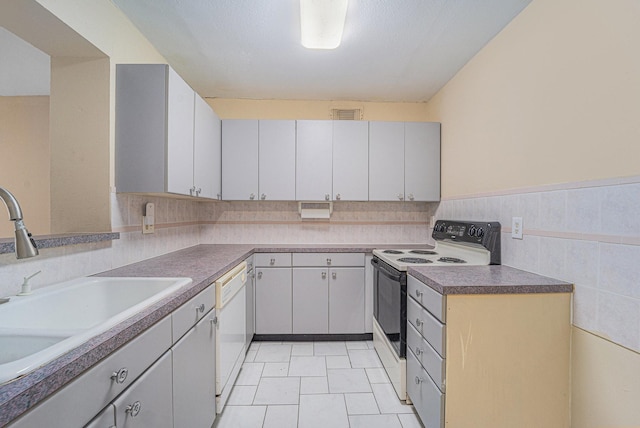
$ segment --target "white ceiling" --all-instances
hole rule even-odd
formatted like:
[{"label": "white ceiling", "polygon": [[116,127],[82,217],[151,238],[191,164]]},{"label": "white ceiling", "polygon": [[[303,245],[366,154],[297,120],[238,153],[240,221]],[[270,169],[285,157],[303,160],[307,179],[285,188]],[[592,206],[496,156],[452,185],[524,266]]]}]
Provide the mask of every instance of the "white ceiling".
[{"label": "white ceiling", "polygon": [[112,0],[131,20],[188,83],[202,96],[229,98],[387,101],[427,101],[491,39],[515,17],[532,0],[350,0],[342,43],[335,51],[307,50],[300,45],[299,0]]}]

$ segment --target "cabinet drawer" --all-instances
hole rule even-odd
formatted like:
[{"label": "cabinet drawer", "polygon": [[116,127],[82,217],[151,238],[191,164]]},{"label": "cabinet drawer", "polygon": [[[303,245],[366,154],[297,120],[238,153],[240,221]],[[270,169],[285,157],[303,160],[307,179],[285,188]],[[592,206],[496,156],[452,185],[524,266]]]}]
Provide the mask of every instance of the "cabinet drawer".
[{"label": "cabinet drawer", "polygon": [[413,298],[422,306],[443,323],[446,323],[446,297],[431,288],[415,278],[409,275],[407,278],[407,294]]},{"label": "cabinet drawer", "polygon": [[130,387],[114,401],[116,412],[117,427],[130,428],[140,427],[173,428],[172,383],[172,367],[171,352],[167,352],[155,363]]},{"label": "cabinet drawer", "polygon": [[292,265],[291,260],[291,253],[255,253],[254,256],[254,261],[255,267],[289,267]]},{"label": "cabinet drawer", "polygon": [[298,267],[342,267],[340,266],[357,267],[364,266],[364,253],[293,253],[293,266]]},{"label": "cabinet drawer", "polygon": [[410,323],[408,323],[407,330],[407,346],[414,354],[431,378],[441,391],[445,392],[445,361],[427,342]]},{"label": "cabinet drawer", "polygon": [[85,428],[111,428],[116,426],[115,419],[115,405],[111,404],[97,415]]},{"label": "cabinet drawer", "polygon": [[411,298],[407,298],[407,320],[426,340],[442,357],[446,357],[445,352],[445,326],[441,323],[427,311],[420,306],[416,301]]},{"label": "cabinet drawer", "polygon": [[445,395],[440,391],[420,364],[413,353],[409,350],[407,353],[407,392],[412,401],[417,412],[425,427],[432,428],[444,428],[444,411]]},{"label": "cabinet drawer", "polygon": [[185,303],[171,314],[172,322],[172,335],[174,343],[181,337],[206,314],[215,306],[215,286],[211,285],[204,290]]},{"label": "cabinet drawer", "polygon": [[[53,395],[21,418],[12,426],[17,428],[46,427],[50,428],[83,426],[131,384],[138,377],[161,355],[171,346],[171,318],[167,316],[143,333],[129,342],[121,348]],[[112,374],[122,369],[126,369],[127,373],[122,382],[118,383],[111,379]]]}]

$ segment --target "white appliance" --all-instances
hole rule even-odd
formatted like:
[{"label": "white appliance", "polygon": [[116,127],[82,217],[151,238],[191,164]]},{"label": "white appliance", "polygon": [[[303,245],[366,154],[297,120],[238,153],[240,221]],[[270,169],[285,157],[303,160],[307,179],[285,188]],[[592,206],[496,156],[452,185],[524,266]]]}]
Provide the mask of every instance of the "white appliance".
[{"label": "white appliance", "polygon": [[246,261],[242,263],[224,275],[215,282],[216,294],[217,329],[216,334],[216,407],[217,413],[221,413],[225,405],[245,357],[246,347],[245,341],[246,333],[246,295],[247,267]]},{"label": "white appliance", "polygon": [[496,222],[471,222],[440,220],[435,223],[432,235],[436,244],[434,249],[377,249],[373,251],[373,258],[371,262],[374,267],[374,313],[373,332],[374,346],[381,360],[398,396],[402,400],[408,400],[406,390],[407,271],[409,267],[450,266],[461,266],[500,264],[501,253],[500,242],[500,224]]}]

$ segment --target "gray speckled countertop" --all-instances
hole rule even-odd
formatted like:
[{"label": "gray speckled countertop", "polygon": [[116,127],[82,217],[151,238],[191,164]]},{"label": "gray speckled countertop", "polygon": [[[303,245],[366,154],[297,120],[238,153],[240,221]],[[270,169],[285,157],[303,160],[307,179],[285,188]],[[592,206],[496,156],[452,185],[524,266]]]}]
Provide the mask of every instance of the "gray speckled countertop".
[{"label": "gray speckled countertop", "polygon": [[[107,232],[103,233],[83,233],[67,234],[53,235],[33,236],[33,238],[36,243],[37,248],[41,249],[58,247],[70,245],[82,244],[106,241],[119,239],[120,235],[118,232]],[[15,251],[15,244],[13,238],[0,238],[0,254],[11,253]]]},{"label": "gray speckled countertop", "polygon": [[423,248],[425,245],[378,245],[370,244],[348,245],[299,245],[284,244],[280,245],[199,245],[101,273],[96,276],[125,277],[190,277],[193,281],[192,285],[184,287],[161,301],[36,370],[0,386],[0,427],[4,426],[67,384],[72,380],[177,308],[254,252],[370,252],[375,248]]},{"label": "gray speckled countertop", "polygon": [[408,269],[408,273],[435,290],[442,294],[515,294],[572,292],[573,288],[572,284],[505,266],[494,265],[490,266],[420,267],[412,267]]}]

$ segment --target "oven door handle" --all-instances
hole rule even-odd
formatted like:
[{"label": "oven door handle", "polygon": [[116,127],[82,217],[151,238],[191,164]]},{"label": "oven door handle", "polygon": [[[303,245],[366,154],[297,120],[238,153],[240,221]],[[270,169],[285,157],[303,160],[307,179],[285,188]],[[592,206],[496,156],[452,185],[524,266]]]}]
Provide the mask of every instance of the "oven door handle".
[{"label": "oven door handle", "polygon": [[401,275],[394,272],[389,271],[386,267],[386,266],[380,263],[379,264],[379,260],[375,258],[371,260],[371,264],[375,267],[373,268],[377,270],[381,273],[390,279],[394,281],[399,282],[401,281]]}]

